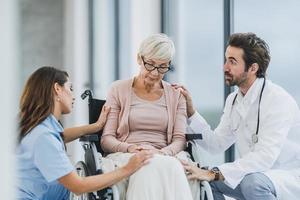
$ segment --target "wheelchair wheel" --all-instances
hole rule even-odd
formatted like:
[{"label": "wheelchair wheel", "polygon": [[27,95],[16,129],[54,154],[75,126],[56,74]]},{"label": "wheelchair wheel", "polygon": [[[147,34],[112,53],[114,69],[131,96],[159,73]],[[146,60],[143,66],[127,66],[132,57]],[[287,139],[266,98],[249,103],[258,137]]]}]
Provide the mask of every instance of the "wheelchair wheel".
[{"label": "wheelchair wheel", "polygon": [[[85,177],[89,175],[88,172],[87,168],[85,163],[81,161],[79,161],[75,166],[76,170],[78,175],[82,177]],[[86,193],[79,195],[73,194],[75,193],[70,192],[69,200],[93,200],[92,195],[90,193]]]},{"label": "wheelchair wheel", "polygon": [[200,185],[201,183],[200,190],[201,194],[200,197],[201,195],[201,200],[211,200],[215,199],[213,197],[212,190],[209,183],[206,181],[201,181]]}]

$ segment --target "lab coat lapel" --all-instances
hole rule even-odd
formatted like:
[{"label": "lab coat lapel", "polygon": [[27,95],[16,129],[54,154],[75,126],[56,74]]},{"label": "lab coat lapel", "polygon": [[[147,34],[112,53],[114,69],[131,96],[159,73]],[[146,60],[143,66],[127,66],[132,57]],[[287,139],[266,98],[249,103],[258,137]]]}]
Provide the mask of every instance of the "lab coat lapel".
[{"label": "lab coat lapel", "polygon": [[251,109],[256,109],[253,107],[252,106],[259,97],[259,93],[260,93],[263,82],[263,79],[258,77],[249,89],[245,96],[244,97],[240,91],[238,91],[237,101],[236,110],[243,120],[245,120],[249,113],[250,108]]}]

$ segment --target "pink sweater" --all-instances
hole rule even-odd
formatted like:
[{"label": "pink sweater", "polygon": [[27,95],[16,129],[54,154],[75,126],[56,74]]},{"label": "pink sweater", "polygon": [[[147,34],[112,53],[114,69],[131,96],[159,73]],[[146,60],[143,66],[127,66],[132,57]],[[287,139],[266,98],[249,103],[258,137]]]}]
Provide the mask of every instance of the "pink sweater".
[{"label": "pink sweater", "polygon": [[[128,120],[130,108],[133,79],[123,80],[115,81],[112,85],[107,97],[107,105],[111,106],[111,110],[108,116],[107,122],[104,128],[103,134],[101,140],[101,145],[104,151],[109,153],[114,152],[127,152],[128,147],[132,144],[127,143],[126,140],[129,134],[129,129]],[[185,146],[186,113],[186,104],[185,99],[178,90],[173,89],[169,83],[162,81],[167,107],[168,116],[167,139],[167,146],[161,149],[161,150],[170,155],[174,155],[183,150]]]}]

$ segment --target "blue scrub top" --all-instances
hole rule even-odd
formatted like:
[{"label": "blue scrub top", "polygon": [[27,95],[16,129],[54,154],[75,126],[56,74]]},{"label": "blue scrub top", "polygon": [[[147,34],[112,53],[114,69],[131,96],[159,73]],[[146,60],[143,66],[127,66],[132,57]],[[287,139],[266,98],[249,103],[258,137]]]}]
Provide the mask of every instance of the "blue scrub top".
[{"label": "blue scrub top", "polygon": [[67,189],[56,180],[61,177],[68,174],[74,170],[74,168],[67,156],[63,140],[60,134],[63,132],[63,128],[54,116],[51,115],[29,132],[22,140],[17,149],[16,155],[17,161],[17,169],[18,187],[17,195],[18,199],[30,199],[34,200],[43,199],[56,200],[68,199],[69,193]]}]

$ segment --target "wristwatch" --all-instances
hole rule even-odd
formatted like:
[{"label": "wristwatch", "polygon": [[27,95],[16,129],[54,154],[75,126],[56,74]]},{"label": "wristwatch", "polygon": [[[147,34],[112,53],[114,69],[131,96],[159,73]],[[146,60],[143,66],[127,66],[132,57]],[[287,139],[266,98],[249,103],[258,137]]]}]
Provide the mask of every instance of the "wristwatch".
[{"label": "wristwatch", "polygon": [[213,173],[215,177],[214,176],[214,181],[216,181],[220,180],[221,173],[218,167],[214,167],[211,169],[211,173],[212,171]]}]

